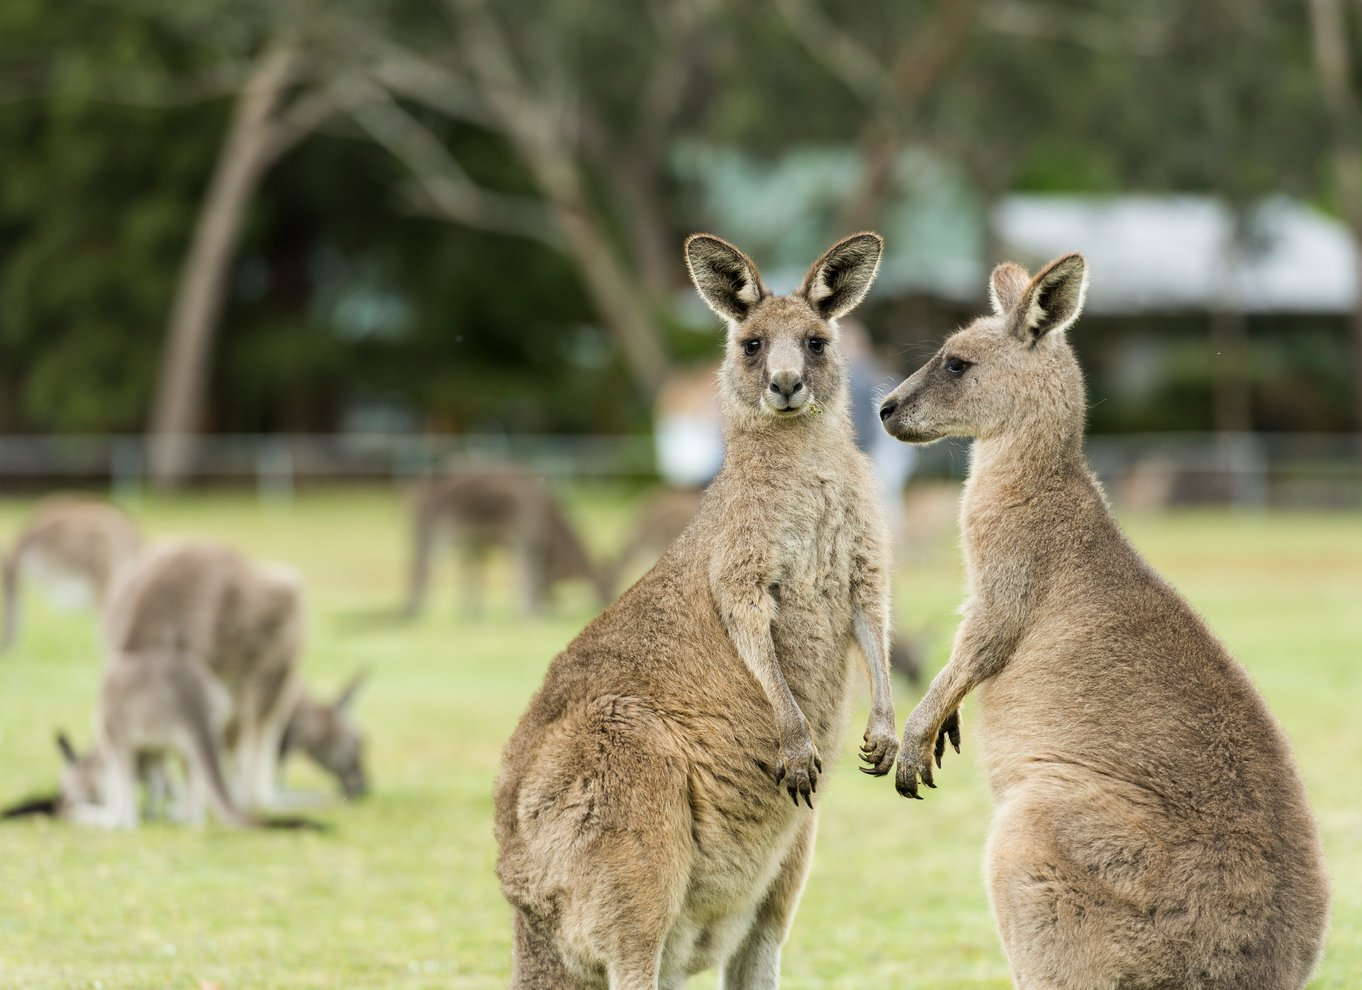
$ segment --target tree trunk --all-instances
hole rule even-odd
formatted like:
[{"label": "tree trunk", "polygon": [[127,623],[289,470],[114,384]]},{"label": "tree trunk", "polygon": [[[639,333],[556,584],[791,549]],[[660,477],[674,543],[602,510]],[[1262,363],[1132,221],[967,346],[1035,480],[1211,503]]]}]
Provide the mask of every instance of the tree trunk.
[{"label": "tree trunk", "polygon": [[263,174],[279,151],[271,121],[294,68],[296,50],[282,45],[271,48],[262,57],[237,99],[227,134],[198,217],[177,286],[169,320],[150,423],[150,481],[157,488],[176,488],[184,482],[194,454],[195,433],[201,429],[212,351],[245,215]]},{"label": "tree trunk", "polygon": [[1356,293],[1351,319],[1353,362],[1353,417],[1355,429],[1362,431],[1362,125],[1357,118],[1361,109],[1352,88],[1353,68],[1348,40],[1356,35],[1349,28],[1341,0],[1310,0],[1309,6],[1316,71],[1322,95],[1330,113],[1333,130],[1332,164],[1339,203],[1353,246]]},{"label": "tree trunk", "polygon": [[874,107],[860,140],[861,176],[850,196],[842,216],[843,229],[851,231],[877,226],[879,213],[893,190],[895,168],[908,140],[912,118],[921,104],[952,68],[973,34],[977,14],[978,0],[945,0],[938,7],[933,18],[915,38],[901,49],[887,72],[893,91],[886,95],[889,102],[877,111]]}]

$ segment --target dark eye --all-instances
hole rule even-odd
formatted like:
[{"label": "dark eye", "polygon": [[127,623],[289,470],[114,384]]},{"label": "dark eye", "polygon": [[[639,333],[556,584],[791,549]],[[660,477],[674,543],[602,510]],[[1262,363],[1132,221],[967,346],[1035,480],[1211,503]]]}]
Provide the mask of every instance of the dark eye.
[{"label": "dark eye", "polygon": [[948,373],[957,377],[962,376],[966,370],[972,366],[972,363],[957,357],[952,356],[947,358],[943,364]]},{"label": "dark eye", "polygon": [[743,348],[744,354],[750,357],[758,353],[761,348],[761,339],[750,339],[743,344]]},{"label": "dark eye", "polygon": [[816,355],[823,355],[827,342],[825,339],[815,337],[808,340],[807,345],[810,352]]}]

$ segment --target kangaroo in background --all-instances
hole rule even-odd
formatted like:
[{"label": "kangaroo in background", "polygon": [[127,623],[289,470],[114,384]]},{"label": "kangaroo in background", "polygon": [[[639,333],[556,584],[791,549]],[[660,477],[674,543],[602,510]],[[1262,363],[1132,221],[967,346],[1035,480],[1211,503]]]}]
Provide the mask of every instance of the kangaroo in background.
[{"label": "kangaroo in background", "polygon": [[991,900],[1016,983],[1021,988],[1194,988],[1198,990],[1295,990],[1305,984],[1323,949],[1329,898],[1318,833],[1286,740],[1246,675],[1187,604],[1149,568],[1121,533],[1082,452],[1086,398],[1080,368],[1064,333],[1080,314],[1088,278],[1083,257],[1073,253],[1049,263],[1033,278],[1014,263],[995,268],[990,284],[993,312],[950,337],[935,357],[888,396],[879,413],[888,432],[902,441],[925,444],[947,436],[975,437],[960,517],[969,593],[953,654],[907,722],[896,775],[899,792],[917,798],[919,780],[932,787],[932,759],[941,760],[943,733],[958,745],[958,705],[977,690],[981,755],[997,805],[986,858]]},{"label": "kangaroo in background", "polygon": [[146,778],[154,792],[165,779],[164,761],[179,756],[185,767],[186,792],[183,817],[191,824],[203,824],[205,807],[210,804],[221,823],[246,828],[256,823],[240,811],[227,787],[221,765],[225,732],[233,704],[227,690],[197,658],[170,652],[115,653],[105,667],[97,703],[95,750],[79,759],[62,735],[57,739],[66,762],[61,785],[60,814],[78,823],[127,828],[138,826],[137,780]]},{"label": "kangaroo in background", "polygon": [[324,702],[304,687],[300,693],[281,740],[279,758],[281,763],[294,751],[302,752],[319,766],[335,777],[347,799],[361,798],[369,792],[369,783],[364,758],[364,737],[350,713],[355,698],[368,676],[362,672],[354,675],[332,703]]},{"label": "kangaroo in background", "polygon": [[[130,655],[119,658],[120,677],[104,678],[95,723],[125,751],[113,792],[107,783],[110,769],[99,746],[79,755],[64,733],[57,734],[57,746],[64,762],[58,793],[22,802],[0,811],[0,819],[40,814],[66,818],[75,822],[110,826],[135,824],[140,816],[128,813],[127,798],[139,780],[145,787],[146,796],[140,818],[161,818],[202,825],[206,803],[225,824],[283,826],[302,820],[247,818],[236,806],[223,781],[221,754],[226,751],[225,718],[232,706],[220,685],[195,662],[186,664],[175,658],[159,657],[145,663]],[[332,703],[322,701],[303,688],[280,744],[280,763],[293,751],[301,751],[337,779],[347,800],[366,796],[370,786],[363,757],[364,738],[348,711],[367,676],[361,672],[351,679]],[[171,762],[182,764],[189,787],[179,786]],[[136,774],[128,775],[129,754]]]},{"label": "kangaroo in background", "polygon": [[887,774],[897,749],[887,658],[889,587],[886,526],[869,463],[854,446],[846,374],[835,321],[861,302],[877,271],[882,243],[877,234],[859,234],[836,244],[812,266],[796,294],[774,298],[745,254],[718,238],[697,234],[686,243],[687,264],[700,295],[729,327],[721,383],[727,457],[693,521],[653,568],[557,655],[503,754],[495,791],[498,875],[514,911],[513,988],[678,988],[689,974],[722,965],[725,988],[775,987],[780,955],[811,861],[816,818],[812,798],[823,769],[821,754],[837,751],[848,714],[852,648],[859,648],[871,682],[871,712],[861,754],[869,774]]},{"label": "kangaroo in background", "polygon": [[412,555],[405,613],[411,618],[419,615],[424,605],[435,548],[444,540],[453,544],[460,558],[462,579],[461,598],[465,610],[474,615],[481,611],[484,560],[491,549],[504,546],[514,552],[519,570],[521,609],[528,616],[542,613],[554,584],[581,578],[592,584],[603,606],[610,600],[611,591],[604,576],[592,564],[586,550],[548,485],[540,478],[516,469],[503,468],[464,472],[428,484],[415,496],[412,515]]},{"label": "kangaroo in background", "polygon": [[105,500],[85,494],[59,494],[42,499],[3,561],[3,620],[0,624],[0,652],[13,646],[20,626],[20,584],[31,582],[45,585],[64,604],[104,604],[115,575],[137,555],[142,540],[134,524],[120,508]]},{"label": "kangaroo in background", "polygon": [[161,666],[175,658],[193,670],[200,666],[229,702],[223,734],[235,755],[236,796],[247,808],[270,808],[276,804],[277,767],[281,741],[301,689],[299,661],[303,632],[303,589],[298,574],[283,564],[253,562],[229,547],[211,542],[183,540],[167,542],[148,549],[123,575],[110,601],[106,618],[106,638],[111,660],[105,675],[106,682],[139,658],[156,658]]}]

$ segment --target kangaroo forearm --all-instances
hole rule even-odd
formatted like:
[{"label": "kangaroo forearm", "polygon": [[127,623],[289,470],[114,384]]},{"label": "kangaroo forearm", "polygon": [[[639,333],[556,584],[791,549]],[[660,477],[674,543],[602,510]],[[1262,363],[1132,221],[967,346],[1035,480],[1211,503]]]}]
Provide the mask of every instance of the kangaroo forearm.
[{"label": "kangaroo forearm", "polygon": [[1010,656],[1013,636],[1003,633],[980,635],[967,625],[960,630],[949,662],[937,675],[910,717],[909,726],[923,736],[933,733],[951,713],[955,712],[968,694],[986,680],[1002,670]]},{"label": "kangaroo forearm", "polygon": [[754,622],[729,622],[729,635],[740,657],[759,683],[772,708],[782,741],[808,733],[807,721],[792,693],[776,659],[769,623],[763,627]]},{"label": "kangaroo forearm", "polygon": [[872,715],[888,712],[892,720],[893,706],[891,687],[888,641],[889,637],[887,613],[871,618],[863,609],[857,608],[853,621],[855,633],[869,681]]}]

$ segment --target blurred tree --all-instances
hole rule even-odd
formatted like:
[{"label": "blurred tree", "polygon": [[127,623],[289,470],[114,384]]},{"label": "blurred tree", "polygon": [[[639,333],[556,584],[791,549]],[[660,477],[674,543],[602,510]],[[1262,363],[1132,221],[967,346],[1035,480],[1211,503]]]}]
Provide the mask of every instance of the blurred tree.
[{"label": "blurred tree", "polygon": [[1351,16],[1342,0],[1310,0],[1309,9],[1314,59],[1320,90],[1329,113],[1332,175],[1335,196],[1352,238],[1355,262],[1357,300],[1352,317],[1354,390],[1354,427],[1362,432],[1362,100],[1358,95],[1362,63],[1362,14],[1355,3],[1351,5]]}]

